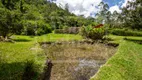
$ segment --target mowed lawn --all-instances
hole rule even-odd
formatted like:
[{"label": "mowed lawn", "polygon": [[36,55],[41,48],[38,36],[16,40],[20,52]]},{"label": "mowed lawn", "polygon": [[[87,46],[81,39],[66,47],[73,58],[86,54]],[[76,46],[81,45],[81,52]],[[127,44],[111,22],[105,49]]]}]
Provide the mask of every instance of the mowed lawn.
[{"label": "mowed lawn", "polygon": [[142,78],[142,45],[129,41],[123,41],[125,40],[121,41],[119,48],[117,52],[113,57],[109,59],[105,65],[101,67],[97,74],[93,77],[92,76],[91,80],[141,80]]},{"label": "mowed lawn", "polygon": [[[23,78],[23,74],[26,73],[26,66],[31,66],[29,67],[33,70],[30,72],[34,72],[33,75],[29,76],[32,77],[34,79],[35,79],[39,78],[39,74],[42,72],[46,59],[46,55],[45,57],[44,51],[43,51],[38,43],[38,42],[49,41],[54,41],[71,40],[81,40],[82,38],[82,37],[78,35],[66,34],[54,34],[53,33],[49,34],[40,36],[26,36],[16,35],[12,36],[12,38],[15,42],[14,43],[6,42],[0,42],[0,79],[3,80],[21,80]],[[32,64],[29,64],[30,63]]]},{"label": "mowed lawn", "polygon": [[111,39],[112,41],[109,42],[114,43],[122,43],[120,42],[124,40],[122,39],[127,39],[133,41],[142,41],[142,37],[134,36],[123,36],[111,35],[107,35],[106,37]]},{"label": "mowed lawn", "polygon": [[77,34],[78,35],[72,34],[59,34],[49,33],[51,34],[47,34],[40,36],[25,36],[17,35],[13,36],[13,38],[15,41],[22,42],[41,42],[54,41],[64,41],[77,40],[82,40],[83,39],[82,36],[81,36]]},{"label": "mowed lawn", "polygon": [[[43,50],[41,49],[40,48],[37,44],[35,47],[33,43],[22,42],[10,43],[7,42],[7,43],[0,42],[0,79],[3,80],[21,80],[23,78],[23,74],[26,73],[26,66],[32,66],[28,69],[32,69],[34,71],[33,74],[35,74],[30,76],[33,78],[37,78],[39,73],[42,71],[44,65],[42,64],[44,64],[46,59],[45,60],[45,55],[43,54]],[[28,65],[28,61],[30,63],[32,63],[32,65]]]}]

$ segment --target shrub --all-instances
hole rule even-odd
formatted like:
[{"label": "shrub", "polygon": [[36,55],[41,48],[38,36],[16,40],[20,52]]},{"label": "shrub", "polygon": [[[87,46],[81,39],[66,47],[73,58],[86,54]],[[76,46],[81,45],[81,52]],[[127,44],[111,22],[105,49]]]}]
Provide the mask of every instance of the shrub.
[{"label": "shrub", "polygon": [[110,31],[111,33],[112,34],[122,36],[142,36],[142,32],[135,31],[123,29],[114,29]]},{"label": "shrub", "polygon": [[24,30],[22,34],[27,35],[40,35],[50,33],[52,32],[52,30],[49,24],[46,23],[41,21],[36,22],[34,21],[27,21],[23,23],[24,27],[25,25]]},{"label": "shrub", "polygon": [[27,35],[35,35],[35,29],[36,23],[33,21],[28,21],[23,24],[25,26],[24,29],[24,34]]},{"label": "shrub", "polygon": [[38,77],[38,73],[36,69],[36,67],[38,66],[34,65],[34,61],[28,61],[25,63],[25,67],[24,72],[22,76],[22,80],[33,80]]},{"label": "shrub", "polygon": [[103,39],[104,34],[105,36],[105,31],[104,27],[98,28],[94,28],[91,26],[87,26],[89,27],[82,27],[80,32],[83,37],[93,39],[91,40],[96,40]]},{"label": "shrub", "polygon": [[38,22],[37,24],[38,28],[37,31],[37,35],[40,35],[50,33],[52,32],[52,30],[49,24],[47,24],[43,22]]}]

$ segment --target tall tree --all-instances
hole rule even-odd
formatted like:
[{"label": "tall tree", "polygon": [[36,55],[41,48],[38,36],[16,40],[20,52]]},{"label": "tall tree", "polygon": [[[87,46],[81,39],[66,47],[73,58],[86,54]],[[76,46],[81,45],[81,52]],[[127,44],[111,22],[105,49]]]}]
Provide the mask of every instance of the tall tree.
[{"label": "tall tree", "polygon": [[5,38],[11,34],[15,33],[19,33],[21,30],[22,28],[21,21],[20,17],[21,19],[21,14],[19,8],[19,6],[15,4],[19,4],[15,1],[19,1],[20,0],[13,1],[15,0],[2,0],[1,3],[2,3],[0,9],[0,35],[4,37]]},{"label": "tall tree", "polygon": [[132,1],[127,3],[126,7],[123,7],[122,10],[122,15],[121,13],[123,20],[123,22],[125,27],[129,27],[133,29],[142,29],[142,0],[134,0]]},{"label": "tall tree", "polygon": [[107,4],[103,2],[102,2],[98,5],[100,10],[96,15],[97,20],[96,18],[96,20],[100,23],[106,23],[107,22],[110,15],[110,12],[108,11],[109,7],[108,4]]}]

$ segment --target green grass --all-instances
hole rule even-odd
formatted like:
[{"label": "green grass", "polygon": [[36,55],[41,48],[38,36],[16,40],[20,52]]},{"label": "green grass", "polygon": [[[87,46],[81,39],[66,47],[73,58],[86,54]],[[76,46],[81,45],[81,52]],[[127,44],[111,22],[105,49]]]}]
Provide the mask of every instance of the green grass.
[{"label": "green grass", "polygon": [[126,29],[114,29],[110,30],[110,33],[115,35],[124,36],[138,36],[142,37],[142,31],[138,30],[140,31],[136,30]]},{"label": "green grass", "polygon": [[64,41],[77,40],[81,40],[83,38],[79,35],[71,34],[57,34],[52,33],[38,37],[34,37],[36,38],[38,42],[40,42],[45,41],[43,42],[48,41]]},{"label": "green grass", "polygon": [[34,36],[30,36],[18,35],[13,35],[12,38],[14,41],[19,42],[29,42],[34,41]]},{"label": "green grass", "polygon": [[[39,44],[35,44],[38,42],[55,41],[65,41],[76,40],[80,40],[84,39],[79,35],[67,34],[57,34],[52,33],[44,35],[40,36],[34,36],[36,37],[31,36],[15,35],[12,38],[15,42],[16,43],[0,42],[0,79],[5,80],[21,80],[22,77],[25,71],[25,68],[27,64],[27,61],[31,61],[34,62],[33,67],[34,71],[39,75],[39,72],[40,74],[42,70],[46,59],[43,51],[40,47]],[[142,63],[141,65],[142,59],[142,55],[141,53],[142,49],[142,45],[137,44],[132,42],[123,41],[124,37],[125,38],[133,40],[142,40],[142,37],[126,36],[121,36],[109,35],[108,37],[112,39],[113,41],[110,42],[120,43],[119,49],[117,53],[100,69],[96,76],[97,77],[95,77],[91,79],[100,80],[138,80],[142,78]],[[37,78],[39,76],[34,76],[34,78]]]},{"label": "green grass", "polygon": [[[14,43],[4,43],[0,42],[0,47],[1,45],[0,50],[0,79],[3,80],[21,80],[22,76],[23,75],[25,71],[24,71],[26,64],[27,61],[31,61],[35,64],[32,67],[34,68],[36,73],[40,73],[41,72],[43,68],[43,64],[45,63],[45,54],[44,56],[43,52],[37,44],[37,46],[33,46],[33,43],[22,42]],[[38,76],[34,76],[32,77],[36,77]],[[37,50],[34,50],[35,49]]]},{"label": "green grass", "polygon": [[109,59],[105,65],[101,67],[97,74],[93,77],[92,76],[91,80],[141,80],[142,78],[142,45],[132,42],[126,41],[121,41],[121,43],[117,52],[113,57]]},{"label": "green grass", "polygon": [[113,40],[109,42],[114,43],[121,43],[125,37],[126,38],[132,40],[137,40],[138,41],[142,40],[142,37],[130,36],[121,36],[111,35],[106,36],[111,39]]},{"label": "green grass", "polygon": [[77,40],[81,40],[82,38],[82,36],[73,34],[59,34],[49,33],[51,34],[46,34],[46,35],[31,37],[33,36],[25,36],[17,35],[13,36],[13,37],[15,41],[18,41],[21,42],[19,41],[24,42],[32,42],[30,41],[35,42],[40,42],[53,41],[64,41]]},{"label": "green grass", "polygon": [[[0,42],[0,79],[3,80],[21,80],[22,77],[25,72],[26,65],[27,66],[32,66],[34,73],[35,71],[34,76],[30,76],[37,79],[40,76],[36,76],[40,74],[43,69],[46,58],[44,57],[46,57],[43,50],[40,48],[39,44],[35,44],[38,42],[49,41],[69,40],[81,40],[82,38],[82,37],[78,35],[66,34],[56,34],[50,33],[52,34],[49,34],[41,36],[34,36],[36,37],[30,36],[16,35],[12,36],[12,38],[15,42],[14,43],[4,42]],[[29,65],[29,61],[31,64],[33,61],[33,65]],[[37,75],[35,75],[36,73]]]}]

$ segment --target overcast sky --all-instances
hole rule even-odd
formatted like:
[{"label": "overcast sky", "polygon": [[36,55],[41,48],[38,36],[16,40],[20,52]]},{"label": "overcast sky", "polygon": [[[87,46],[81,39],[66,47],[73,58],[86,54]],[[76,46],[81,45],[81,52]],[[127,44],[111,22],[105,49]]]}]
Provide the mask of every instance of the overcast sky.
[{"label": "overcast sky", "polygon": [[112,14],[115,10],[120,13],[121,12],[120,7],[122,7],[126,6],[127,2],[127,1],[131,1],[133,0],[54,0],[54,4],[55,3],[59,6],[63,5],[62,6],[64,9],[65,4],[69,3],[68,4],[69,6],[69,10],[72,14],[73,13],[77,15],[84,15],[86,17],[90,16],[94,17],[96,12],[100,9],[97,8],[98,4],[102,1],[106,2],[109,6],[109,8],[110,6],[109,11],[111,11]]}]

